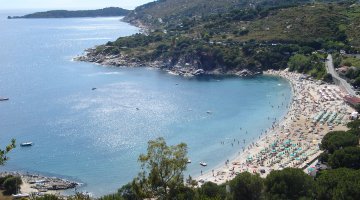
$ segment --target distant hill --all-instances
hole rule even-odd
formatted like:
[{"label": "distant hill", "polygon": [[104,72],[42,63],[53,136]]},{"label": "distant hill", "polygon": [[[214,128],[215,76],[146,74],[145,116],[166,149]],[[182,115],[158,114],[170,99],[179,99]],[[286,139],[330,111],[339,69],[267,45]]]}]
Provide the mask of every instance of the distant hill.
[{"label": "distant hill", "polygon": [[124,16],[128,14],[129,14],[130,10],[128,10],[116,7],[108,7],[110,8],[106,8],[94,10],[79,10],[75,11],[61,10],[55,10],[43,12],[37,12],[32,14],[28,14],[23,16],[12,16],[14,17],[9,16],[8,19],[29,18],[69,18],[90,17],[103,17],[120,16]]}]

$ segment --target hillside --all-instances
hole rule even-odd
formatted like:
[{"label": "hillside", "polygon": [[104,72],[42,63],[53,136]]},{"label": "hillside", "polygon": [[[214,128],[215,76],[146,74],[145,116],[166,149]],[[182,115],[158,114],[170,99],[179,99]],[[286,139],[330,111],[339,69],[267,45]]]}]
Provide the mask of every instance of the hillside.
[{"label": "hillside", "polygon": [[131,11],[120,8],[114,7],[108,7],[110,8],[106,8],[95,10],[79,10],[75,11],[61,10],[55,10],[43,12],[37,12],[32,14],[28,14],[23,16],[15,16],[13,17],[9,16],[8,19],[27,18],[67,18],[88,17],[102,17],[119,16],[123,16],[127,15]]},{"label": "hillside", "polygon": [[[147,35],[141,34],[125,37],[90,50],[87,55],[78,59],[107,65],[126,66],[148,66],[159,67],[182,75],[215,74],[225,74],[250,75],[259,73],[267,69],[282,69],[290,66],[294,70],[309,74],[316,78],[321,79],[326,77],[326,71],[323,64],[324,55],[318,52],[345,50],[349,52],[356,52],[360,47],[360,34],[357,30],[360,16],[360,8],[359,4],[345,3],[333,4],[317,3],[311,4],[263,8],[232,9],[226,13],[209,15],[198,18],[184,18],[176,23],[167,23]],[[299,60],[307,64],[298,66]]]},{"label": "hillside", "polygon": [[[200,18],[208,15],[226,13],[232,9],[257,8],[268,8],[282,6],[291,6],[298,5],[311,2],[315,0],[221,0],[223,1],[215,0],[158,0],[138,7],[127,16],[125,20],[130,22],[139,21],[144,24],[149,25],[157,25],[165,23],[175,23],[179,20],[185,17],[190,17]],[[322,0],[328,2],[334,2],[337,0]]]}]

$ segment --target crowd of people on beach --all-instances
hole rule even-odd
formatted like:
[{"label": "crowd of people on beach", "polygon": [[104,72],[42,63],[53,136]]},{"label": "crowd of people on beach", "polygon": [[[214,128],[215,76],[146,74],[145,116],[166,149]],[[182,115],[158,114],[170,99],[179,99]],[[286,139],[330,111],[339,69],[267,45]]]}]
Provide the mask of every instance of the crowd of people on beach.
[{"label": "crowd of people on beach", "polygon": [[[242,172],[259,173],[263,178],[273,170],[280,170],[287,167],[301,168],[306,169],[310,162],[316,159],[322,152],[319,147],[321,141],[325,134],[332,130],[346,130],[346,124],[350,115],[354,110],[344,102],[343,97],[346,95],[335,85],[325,84],[308,78],[298,73],[286,71],[279,71],[269,70],[264,74],[283,77],[289,81],[292,87],[293,96],[292,101],[286,116],[281,120],[274,119],[272,127],[262,133],[258,140],[251,143],[246,147],[242,147],[243,151],[239,153],[235,159],[230,161],[228,159],[223,166],[205,173],[203,171],[197,179],[201,182],[205,182],[209,181],[217,183],[223,183],[233,178],[238,174]],[[240,145],[240,141],[233,139],[232,146],[236,143]]]}]

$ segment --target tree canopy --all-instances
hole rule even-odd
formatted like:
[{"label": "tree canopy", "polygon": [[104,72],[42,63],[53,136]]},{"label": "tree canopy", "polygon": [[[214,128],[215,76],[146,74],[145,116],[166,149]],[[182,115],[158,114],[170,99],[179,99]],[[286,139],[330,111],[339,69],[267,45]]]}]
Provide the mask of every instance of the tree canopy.
[{"label": "tree canopy", "polygon": [[360,120],[356,120],[349,122],[347,125],[348,128],[355,131],[359,132],[360,130]]},{"label": "tree canopy", "polygon": [[257,174],[258,175],[253,175],[248,172],[245,172],[238,175],[230,182],[231,190],[231,195],[233,200],[243,200],[241,199],[256,200],[261,199],[263,187],[264,187],[264,180]]},{"label": "tree canopy", "polygon": [[321,144],[321,148],[328,151],[329,153],[333,153],[335,150],[349,146],[355,146],[359,144],[359,138],[356,136],[348,132],[342,131],[332,131],[334,132],[330,132],[323,137]]},{"label": "tree canopy", "polygon": [[196,199],[203,199],[201,198],[209,199],[213,198],[214,199],[225,199],[226,195],[225,187],[218,186],[216,183],[209,182],[205,182],[207,183],[203,184],[201,188],[199,188],[198,193],[198,198]]},{"label": "tree canopy", "polygon": [[329,156],[329,165],[333,168],[339,168],[343,167],[355,169],[360,169],[360,148],[358,147],[346,147],[346,148],[338,150],[337,149],[334,153]]},{"label": "tree canopy", "polygon": [[317,197],[318,200],[337,200],[341,199],[354,200],[360,199],[360,170],[355,170],[344,168],[340,168],[338,169],[321,171],[316,181],[316,185]]},{"label": "tree canopy", "polygon": [[267,199],[271,200],[292,199],[312,199],[314,192],[314,180],[300,169],[290,168],[285,168],[284,170],[278,171],[272,171],[267,177],[265,181],[265,187]]},{"label": "tree canopy", "polygon": [[0,165],[4,165],[5,163],[9,158],[8,159],[7,155],[12,149],[16,147],[16,146],[15,142],[16,143],[15,139],[12,139],[11,143],[7,146],[6,147],[4,150],[0,149]]},{"label": "tree canopy", "polygon": [[141,164],[142,170],[139,174],[133,181],[133,188],[138,197],[145,198],[172,199],[170,197],[176,196],[183,185],[183,173],[187,165],[187,145],[183,143],[173,146],[168,146],[163,138],[158,138],[158,139],[150,141],[148,143],[147,153],[139,155],[139,161]]},{"label": "tree canopy", "polygon": [[14,194],[18,193],[18,192],[20,188],[21,183],[22,185],[22,179],[18,176],[11,176],[11,175],[6,177],[2,180],[0,181],[2,182],[1,184],[4,189],[5,189],[4,194],[9,194],[7,195]]}]

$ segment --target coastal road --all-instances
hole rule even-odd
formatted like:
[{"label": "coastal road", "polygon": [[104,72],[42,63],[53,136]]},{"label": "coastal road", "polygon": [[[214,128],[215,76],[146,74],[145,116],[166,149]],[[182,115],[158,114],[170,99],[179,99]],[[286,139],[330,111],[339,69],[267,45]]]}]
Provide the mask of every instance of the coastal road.
[{"label": "coastal road", "polygon": [[345,80],[339,76],[335,70],[333,62],[333,59],[331,54],[329,54],[326,61],[326,66],[327,72],[331,74],[334,80],[335,84],[339,85],[342,89],[343,89],[349,94],[356,96],[356,92],[355,92],[350,84]]}]

